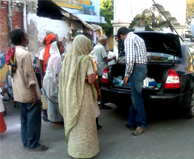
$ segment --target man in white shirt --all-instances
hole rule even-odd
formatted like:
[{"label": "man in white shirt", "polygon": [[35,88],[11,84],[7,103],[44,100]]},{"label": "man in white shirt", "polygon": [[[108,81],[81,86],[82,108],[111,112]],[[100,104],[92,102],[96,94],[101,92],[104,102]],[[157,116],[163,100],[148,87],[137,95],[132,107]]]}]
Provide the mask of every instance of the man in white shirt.
[{"label": "man in white shirt", "polygon": [[[15,58],[17,62],[17,68],[15,72],[13,73],[12,78],[12,84],[13,90],[14,100],[17,101],[20,109],[21,127],[21,134],[22,138],[23,146],[28,149],[33,149],[39,151],[44,151],[48,149],[48,147],[44,145],[40,145],[39,142],[41,130],[41,103],[40,98],[41,98],[39,86],[34,72],[32,64],[31,53],[27,51],[26,47],[27,47],[29,42],[28,37],[25,31],[21,29],[16,29],[12,31],[10,38],[11,38],[11,43],[15,45]],[[13,66],[8,66],[11,67]]]},{"label": "man in white shirt", "polygon": [[[104,68],[108,66],[108,62],[112,60],[116,60],[116,56],[111,57],[113,58],[108,58],[107,55],[105,48],[108,39],[107,38],[105,35],[102,35],[98,37],[98,41],[97,45],[95,45],[93,49],[94,53],[93,55],[97,61],[98,65],[97,71],[98,69],[98,75],[99,85],[101,88],[102,84],[102,76],[104,69]],[[107,109],[108,107],[103,104],[101,104],[101,109]]]},{"label": "man in white shirt", "polygon": [[145,78],[147,74],[147,65],[146,67],[147,59],[147,55],[146,46],[144,40],[140,37],[132,32],[127,28],[126,27],[122,27],[118,30],[117,34],[119,38],[123,41],[124,41],[125,55],[126,61],[125,76],[123,80],[123,84],[126,86],[129,79],[131,86],[131,94],[132,104],[130,108],[129,114],[126,127],[127,126],[130,130],[135,130],[131,133],[134,135],[140,135],[146,131],[147,124],[146,123],[146,116],[145,111],[142,94],[142,89],[143,81]]},{"label": "man in white shirt", "polygon": [[116,63],[117,60],[118,62],[118,36],[117,35],[113,35],[114,39],[115,39],[115,43],[113,52],[111,51],[109,51],[108,58],[113,58],[111,57],[116,56],[116,60],[111,60],[113,61],[108,62],[108,65],[112,65]]},{"label": "man in white shirt", "polygon": [[111,57],[113,58],[108,58],[107,55],[105,48],[106,44],[107,44],[107,40],[108,40],[106,36],[104,35],[100,35],[102,36],[99,36],[97,45],[95,45],[93,49],[94,53],[93,55],[97,61],[98,63],[98,74],[99,78],[100,82],[99,80],[100,88],[102,84],[102,75],[105,67],[107,67],[107,64],[108,62],[116,59],[116,56]]}]

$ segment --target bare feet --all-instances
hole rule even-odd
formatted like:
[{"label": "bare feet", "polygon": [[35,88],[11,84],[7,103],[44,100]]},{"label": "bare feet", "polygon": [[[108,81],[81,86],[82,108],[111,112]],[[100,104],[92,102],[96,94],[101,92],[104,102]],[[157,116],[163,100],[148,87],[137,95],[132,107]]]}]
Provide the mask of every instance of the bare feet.
[{"label": "bare feet", "polygon": [[64,124],[62,123],[54,123],[54,125],[60,129],[64,129]]}]

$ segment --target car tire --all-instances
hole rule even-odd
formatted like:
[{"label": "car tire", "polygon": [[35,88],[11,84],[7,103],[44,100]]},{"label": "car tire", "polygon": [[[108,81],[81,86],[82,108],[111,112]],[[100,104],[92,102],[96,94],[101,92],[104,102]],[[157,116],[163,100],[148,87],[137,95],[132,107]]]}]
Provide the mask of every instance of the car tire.
[{"label": "car tire", "polygon": [[184,114],[182,115],[186,118],[193,118],[194,116],[194,94],[192,94],[191,99],[189,106],[189,108],[188,106],[185,110],[184,108]]}]

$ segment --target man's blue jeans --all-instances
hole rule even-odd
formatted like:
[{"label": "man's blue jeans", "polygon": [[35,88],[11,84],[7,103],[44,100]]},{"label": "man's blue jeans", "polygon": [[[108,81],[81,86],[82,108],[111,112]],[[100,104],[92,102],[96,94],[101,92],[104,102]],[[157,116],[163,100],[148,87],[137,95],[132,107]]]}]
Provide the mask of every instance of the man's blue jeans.
[{"label": "man's blue jeans", "polygon": [[33,149],[39,146],[40,145],[38,142],[40,138],[41,128],[41,101],[39,100],[37,104],[38,105],[33,106],[32,103],[22,103],[18,102],[20,110],[21,126],[21,133],[22,141],[24,146],[30,149]]},{"label": "man's blue jeans", "polygon": [[147,74],[147,66],[145,65],[135,65],[133,69],[133,71],[129,78],[129,79],[131,86],[131,94],[132,104],[129,110],[129,115],[127,121],[127,125],[131,127],[139,126],[140,127],[145,128],[147,127],[146,122],[146,118],[144,105],[143,101],[142,92],[143,81],[145,78]]}]

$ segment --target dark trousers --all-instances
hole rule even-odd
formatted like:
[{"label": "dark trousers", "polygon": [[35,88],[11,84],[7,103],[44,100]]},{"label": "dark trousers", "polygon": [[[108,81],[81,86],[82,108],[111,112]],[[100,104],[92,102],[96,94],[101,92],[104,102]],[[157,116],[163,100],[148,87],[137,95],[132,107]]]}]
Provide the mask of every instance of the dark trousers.
[{"label": "dark trousers", "polygon": [[102,76],[98,76],[99,88],[103,87],[102,86]]},{"label": "dark trousers", "polygon": [[146,117],[144,105],[143,101],[142,92],[143,81],[146,77],[147,73],[147,69],[146,65],[139,65],[134,67],[133,71],[129,78],[131,86],[131,94],[132,104],[129,111],[129,115],[128,118],[127,123],[130,127],[134,127],[136,125],[140,127],[145,128],[147,127],[146,122]]},{"label": "dark trousers", "polygon": [[40,145],[38,142],[40,138],[41,128],[41,101],[39,100],[37,104],[38,105],[33,106],[32,103],[22,103],[18,102],[19,107],[20,109],[21,127],[21,133],[22,141],[24,146],[30,149],[33,149],[39,146]]}]

